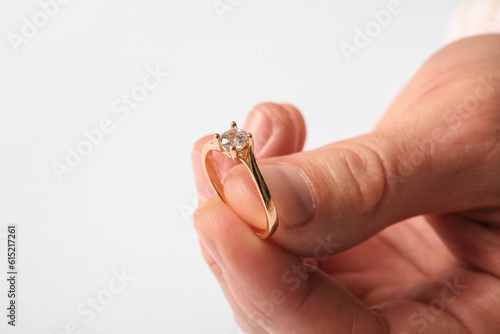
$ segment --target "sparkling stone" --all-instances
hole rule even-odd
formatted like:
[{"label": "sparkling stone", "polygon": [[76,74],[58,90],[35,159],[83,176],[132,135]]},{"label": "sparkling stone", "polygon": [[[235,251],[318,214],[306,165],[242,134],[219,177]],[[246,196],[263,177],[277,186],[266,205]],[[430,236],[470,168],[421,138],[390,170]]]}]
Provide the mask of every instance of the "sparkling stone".
[{"label": "sparkling stone", "polygon": [[221,145],[225,151],[230,152],[231,146],[235,146],[237,150],[244,148],[248,143],[248,136],[247,132],[239,128],[231,129],[225,132],[221,135],[220,140]]}]

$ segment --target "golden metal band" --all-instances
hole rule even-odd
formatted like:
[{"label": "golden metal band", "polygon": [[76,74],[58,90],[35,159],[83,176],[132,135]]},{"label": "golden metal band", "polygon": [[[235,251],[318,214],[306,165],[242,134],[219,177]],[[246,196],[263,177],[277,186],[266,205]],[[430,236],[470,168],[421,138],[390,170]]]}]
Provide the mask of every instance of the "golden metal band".
[{"label": "golden metal band", "polygon": [[226,203],[228,203],[225,197],[223,186],[216,171],[213,161],[212,151],[219,151],[235,161],[239,161],[244,164],[251,175],[254,183],[257,188],[261,201],[264,206],[266,213],[266,227],[262,229],[253,228],[255,232],[260,238],[265,239],[271,236],[277,229],[279,220],[276,208],[271,196],[270,192],[258,167],[254,154],[254,143],[253,136],[249,133],[244,132],[244,130],[238,129],[236,123],[232,121],[230,130],[224,133],[222,137],[227,133],[232,131],[231,135],[237,131],[241,142],[244,134],[247,136],[247,142],[238,147],[231,144],[227,150],[228,144],[225,144],[226,148],[221,145],[221,135],[215,134],[213,139],[204,146],[202,153],[202,163],[208,179],[220,199]]}]

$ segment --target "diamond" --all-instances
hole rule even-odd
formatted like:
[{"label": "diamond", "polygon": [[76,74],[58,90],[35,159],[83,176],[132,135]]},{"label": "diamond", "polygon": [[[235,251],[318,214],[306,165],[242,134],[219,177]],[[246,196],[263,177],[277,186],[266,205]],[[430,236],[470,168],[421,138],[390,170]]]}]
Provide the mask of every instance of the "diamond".
[{"label": "diamond", "polygon": [[220,138],[220,143],[222,147],[226,152],[230,152],[230,147],[235,146],[237,150],[239,150],[247,146],[249,141],[247,132],[242,129],[238,128],[233,128],[223,133]]}]

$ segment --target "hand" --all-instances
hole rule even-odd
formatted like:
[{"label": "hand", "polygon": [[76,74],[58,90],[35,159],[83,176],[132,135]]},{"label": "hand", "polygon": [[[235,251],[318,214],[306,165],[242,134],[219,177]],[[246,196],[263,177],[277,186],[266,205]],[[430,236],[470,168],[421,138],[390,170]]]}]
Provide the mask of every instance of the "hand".
[{"label": "hand", "polygon": [[249,333],[500,333],[500,35],[488,35],[466,39],[445,47],[427,61],[397,98],[373,131],[358,137],[330,144],[308,152],[302,152],[306,127],[300,114],[293,106],[268,103],[259,105],[251,111],[243,127],[254,134],[260,169],[271,191],[280,215],[280,227],[271,240],[261,241],[244,221],[252,222],[259,199],[252,195],[247,173],[242,165],[232,168],[223,180],[230,207],[212,196],[201,167],[200,150],[210,137],[201,138],[194,146],[193,163],[201,204],[194,217],[204,256],[218,280],[242,329]]}]

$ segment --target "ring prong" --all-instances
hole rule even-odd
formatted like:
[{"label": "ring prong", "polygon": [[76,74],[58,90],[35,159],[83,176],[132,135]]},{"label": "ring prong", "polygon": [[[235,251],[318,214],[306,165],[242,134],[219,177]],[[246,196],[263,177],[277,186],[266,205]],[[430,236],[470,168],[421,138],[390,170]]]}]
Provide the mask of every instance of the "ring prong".
[{"label": "ring prong", "polygon": [[233,160],[237,159],[237,152],[236,145],[235,147],[234,145],[230,147],[230,155]]},{"label": "ring prong", "polygon": [[247,137],[250,138],[252,138],[252,134],[251,133],[247,133]]},{"label": "ring prong", "polygon": [[249,146],[253,148],[254,144],[254,138],[252,134],[250,133],[248,133],[249,145]]},{"label": "ring prong", "polygon": [[218,151],[222,151],[222,147],[220,143],[220,137],[221,137],[219,133],[215,133],[214,136],[214,140],[213,140],[216,146]]},{"label": "ring prong", "polygon": [[237,128],[237,123],[234,121],[233,120],[230,124],[232,130],[233,129]]}]

